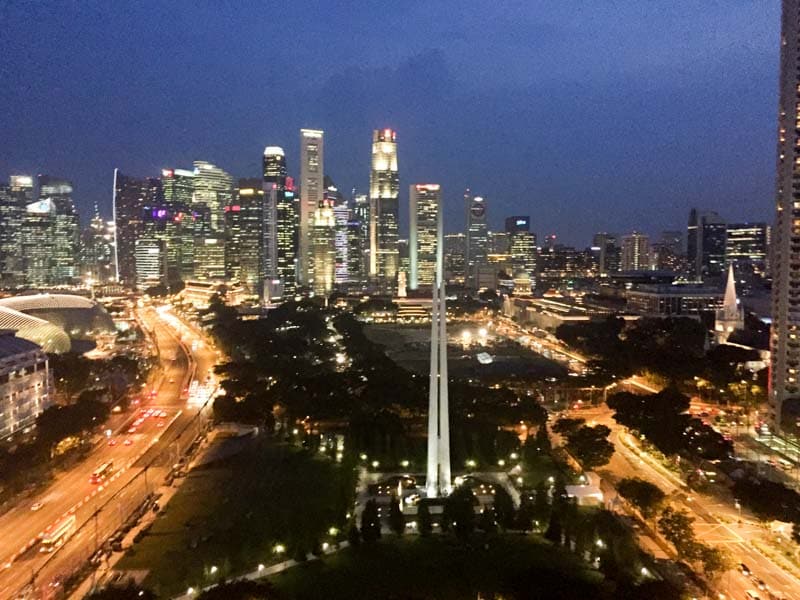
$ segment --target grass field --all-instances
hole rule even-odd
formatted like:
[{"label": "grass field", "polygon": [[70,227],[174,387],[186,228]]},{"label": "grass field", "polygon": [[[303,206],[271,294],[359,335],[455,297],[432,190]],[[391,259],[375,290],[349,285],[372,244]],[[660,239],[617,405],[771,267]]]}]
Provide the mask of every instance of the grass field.
[{"label": "grass field", "polygon": [[[220,464],[194,470],[143,539],[133,547],[116,567],[122,570],[149,570],[145,584],[163,597],[186,591],[187,587],[207,585],[222,577],[229,577],[252,570],[260,563],[268,564],[278,558],[273,551],[276,544],[283,544],[289,557],[298,548],[310,550],[315,540],[324,541],[330,527],[342,523],[345,512],[349,510],[354,482],[352,470],[271,440],[259,439],[251,447]],[[211,575],[211,566],[218,567]]]},{"label": "grass field", "polygon": [[600,585],[602,578],[597,572],[588,569],[572,556],[530,536],[507,535],[493,538],[487,547],[482,543],[463,545],[444,537],[388,539],[377,543],[344,550],[321,561],[316,561],[295,567],[270,579],[281,597],[303,600],[384,599],[467,599],[499,597],[512,598],[563,599],[567,600],[604,597]]}]

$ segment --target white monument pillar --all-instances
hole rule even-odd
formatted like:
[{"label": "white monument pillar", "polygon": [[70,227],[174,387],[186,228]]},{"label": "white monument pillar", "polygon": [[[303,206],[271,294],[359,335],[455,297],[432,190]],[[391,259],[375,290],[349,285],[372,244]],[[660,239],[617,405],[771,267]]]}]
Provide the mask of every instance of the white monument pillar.
[{"label": "white monument pillar", "polygon": [[443,275],[443,209],[441,200],[438,205],[437,226],[436,269],[431,311],[431,358],[429,384],[428,458],[427,459],[426,492],[427,497],[448,496],[452,490],[450,460],[448,386],[445,286]]}]

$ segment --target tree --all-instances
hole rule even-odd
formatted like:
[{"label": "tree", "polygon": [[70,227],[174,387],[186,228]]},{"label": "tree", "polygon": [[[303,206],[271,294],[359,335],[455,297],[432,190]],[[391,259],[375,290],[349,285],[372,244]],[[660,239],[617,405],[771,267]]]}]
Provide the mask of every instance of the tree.
[{"label": "tree", "polygon": [[502,486],[496,486],[495,491],[494,502],[493,507],[499,524],[502,528],[507,529],[513,527],[514,523],[514,504],[512,498]]},{"label": "tree", "polygon": [[400,507],[397,497],[393,495],[390,502],[389,525],[392,530],[396,535],[401,536],[405,530],[405,519]]},{"label": "tree", "polygon": [[271,600],[278,597],[272,585],[263,581],[255,581],[243,579],[219,584],[203,592],[198,596],[198,600]]},{"label": "tree", "polygon": [[543,524],[548,518],[551,511],[547,487],[544,481],[540,481],[535,488],[535,496],[533,510],[534,519]]},{"label": "tree", "polygon": [[124,586],[118,585],[109,585],[88,595],[86,600],[155,600],[156,596],[152,591],[139,587],[135,583],[131,582]]},{"label": "tree", "polygon": [[598,425],[593,427],[587,426],[582,426],[578,429],[568,434],[567,439],[566,449],[581,465],[584,469],[589,470],[602,466],[608,463],[614,451],[614,445],[606,439],[611,432],[607,426]]},{"label": "tree", "polygon": [[373,498],[367,501],[361,516],[361,536],[365,542],[373,542],[381,537],[381,524],[377,509],[377,503]]},{"label": "tree", "polygon": [[662,507],[666,498],[665,493],[657,486],[647,481],[637,478],[625,478],[618,483],[617,488],[620,495],[636,507],[646,519],[650,519],[654,518]]},{"label": "tree", "polygon": [[699,559],[702,563],[703,572],[709,579],[713,580],[718,576],[733,568],[734,563],[729,553],[720,548],[706,545],[700,545],[699,550]]},{"label": "tree", "polygon": [[586,422],[584,418],[575,418],[565,417],[557,420],[552,427],[553,430],[563,436],[567,437],[574,432],[583,426]]},{"label": "tree", "polygon": [[562,536],[563,530],[560,516],[557,511],[551,511],[550,520],[546,531],[545,532],[544,537],[548,540],[557,545],[560,545],[562,541]]},{"label": "tree", "polygon": [[443,521],[449,525],[453,523],[454,530],[458,539],[462,541],[466,541],[474,530],[475,524],[475,515],[474,508],[478,503],[471,489],[467,486],[460,486],[447,499],[445,505],[443,515]]},{"label": "tree", "polygon": [[487,506],[480,514],[477,521],[477,528],[487,534],[494,534],[497,530],[497,522],[493,508]]},{"label": "tree", "polygon": [[420,502],[418,505],[418,520],[419,532],[421,536],[426,537],[432,533],[432,520],[428,504],[425,502]]},{"label": "tree", "polygon": [[535,445],[537,450],[540,455],[545,455],[549,453],[551,449],[551,442],[546,427],[543,423],[538,429],[535,438]]},{"label": "tree", "polygon": [[360,545],[361,541],[361,535],[359,530],[355,523],[356,522],[352,522],[349,527],[347,536],[350,547],[355,547]]},{"label": "tree", "polygon": [[698,557],[700,546],[696,540],[693,528],[694,518],[690,517],[685,510],[676,510],[671,507],[667,507],[662,513],[658,521],[658,529],[667,540],[673,544],[679,556],[684,559],[694,559]]}]

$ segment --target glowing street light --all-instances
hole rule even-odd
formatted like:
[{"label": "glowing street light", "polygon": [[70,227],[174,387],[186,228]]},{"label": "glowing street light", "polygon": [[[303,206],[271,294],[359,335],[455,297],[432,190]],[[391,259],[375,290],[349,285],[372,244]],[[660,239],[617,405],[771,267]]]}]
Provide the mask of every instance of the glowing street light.
[{"label": "glowing street light", "polygon": [[284,545],[282,544],[276,544],[273,548],[273,552],[278,555],[285,553],[286,549]]},{"label": "glowing street light", "polygon": [[410,462],[408,460],[404,460],[400,462],[402,467],[406,468],[409,466]]},{"label": "glowing street light", "polygon": [[210,574],[214,574],[217,573],[218,569],[219,568],[215,565],[212,565],[210,569]]},{"label": "glowing street light", "polygon": [[259,573],[260,572],[264,570],[265,566],[264,564],[258,564],[258,565],[257,569]]}]

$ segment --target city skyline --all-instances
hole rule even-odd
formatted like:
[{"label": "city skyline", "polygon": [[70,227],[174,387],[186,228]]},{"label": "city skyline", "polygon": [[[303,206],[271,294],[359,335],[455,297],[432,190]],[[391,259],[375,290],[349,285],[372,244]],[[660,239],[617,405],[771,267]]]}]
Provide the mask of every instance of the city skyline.
[{"label": "city skyline", "polygon": [[[491,229],[499,229],[503,214],[531,214],[533,231],[558,234],[567,244],[580,245],[596,230],[611,230],[615,220],[621,232],[633,230],[655,231],[663,217],[675,226],[692,205],[726,214],[733,221],[764,221],[771,213],[775,164],[769,159],[774,129],[774,91],[777,86],[778,8],[684,6],[656,11],[662,29],[653,41],[644,36],[649,16],[624,3],[614,8],[632,28],[630,39],[608,44],[610,62],[619,65],[608,74],[576,60],[586,40],[565,41],[573,17],[591,18],[599,26],[595,36],[608,41],[615,29],[610,9],[592,8],[584,16],[540,5],[537,12],[518,7],[513,11],[520,21],[549,34],[538,42],[548,66],[524,52],[513,68],[497,69],[514,58],[508,41],[469,70],[454,49],[462,47],[457,38],[445,37],[433,47],[414,36],[387,59],[369,58],[359,67],[350,56],[338,68],[326,69],[330,57],[319,57],[310,65],[308,83],[285,85],[293,93],[276,95],[267,113],[281,118],[258,118],[266,112],[234,89],[230,105],[218,95],[192,93],[192,102],[183,103],[184,94],[198,84],[183,71],[170,70],[178,85],[170,91],[157,87],[150,99],[134,95],[132,117],[126,117],[116,93],[98,110],[80,99],[90,92],[104,94],[110,81],[127,73],[118,53],[154,36],[135,27],[105,59],[97,62],[95,53],[68,52],[62,60],[72,71],[99,70],[85,89],[69,78],[61,82],[68,101],[55,106],[28,97],[22,74],[31,70],[48,72],[51,47],[18,38],[26,20],[35,17],[45,32],[55,28],[51,14],[21,14],[9,6],[10,44],[1,43],[12,67],[6,112],[0,123],[14,149],[0,156],[0,174],[50,172],[73,180],[79,210],[87,219],[96,202],[104,216],[110,215],[109,175],[115,168],[142,177],[156,174],[164,165],[188,165],[200,157],[222,167],[235,178],[258,176],[259,150],[269,143],[284,146],[298,176],[299,128],[313,126],[326,131],[326,168],[342,190],[367,191],[368,132],[374,127],[396,128],[402,140],[400,206],[407,205],[407,184],[434,180],[443,184],[449,226],[460,231],[459,190],[470,187],[493,202]],[[212,65],[208,74],[234,78],[249,68],[240,43],[222,52],[226,65]],[[65,8],[59,19],[90,24],[103,15]],[[390,98],[361,91],[376,74],[384,77]],[[323,7],[320,15],[336,21],[348,17],[362,24],[378,17],[374,13],[333,15]],[[680,31],[684,49],[673,57],[663,57],[669,35]],[[181,33],[211,27],[186,16],[173,23]],[[656,86],[651,67],[634,56],[637,43],[661,68]],[[350,44],[336,36],[329,55],[342,58]],[[54,142],[43,132],[61,122],[71,123]],[[395,8],[399,15],[441,12],[442,8]],[[549,66],[548,77],[535,79],[519,74],[527,64],[534,74]],[[88,48],[104,44],[106,34],[97,33],[86,40]],[[718,42],[699,33],[704,25],[722,36]],[[210,116],[221,125],[199,127],[200,119]],[[165,69],[160,61],[149,61],[145,71]],[[281,54],[281,68],[291,73],[291,60]],[[401,210],[401,231],[407,231],[408,214]],[[624,97],[616,91],[622,81],[629,84]],[[437,82],[420,95],[420,86],[427,81]],[[687,81],[676,81],[676,72],[688,73]],[[364,41],[371,47],[378,43],[372,34]],[[738,122],[734,138],[726,125]],[[160,142],[156,151],[149,141],[157,135]],[[659,169],[649,166],[657,152]],[[359,102],[346,102],[351,90]],[[157,48],[171,43],[155,38]],[[743,48],[734,39],[748,39]]]}]

